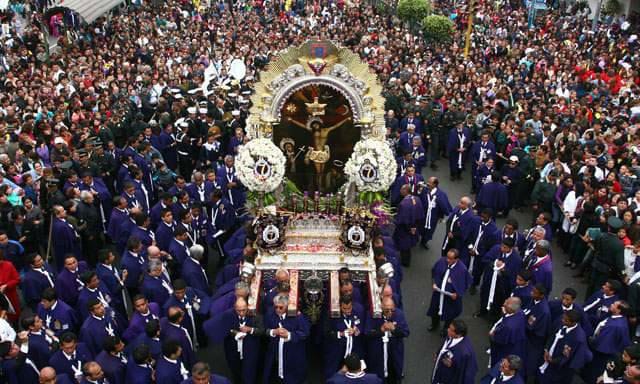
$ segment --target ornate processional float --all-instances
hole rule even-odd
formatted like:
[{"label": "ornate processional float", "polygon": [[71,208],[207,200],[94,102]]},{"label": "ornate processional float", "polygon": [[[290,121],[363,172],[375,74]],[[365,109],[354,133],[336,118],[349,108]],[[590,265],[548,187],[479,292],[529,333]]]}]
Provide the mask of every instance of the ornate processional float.
[{"label": "ornate processional float", "polygon": [[256,310],[263,281],[274,277],[276,270],[287,269],[290,279],[290,314],[302,310],[315,322],[322,308],[329,308],[331,316],[339,316],[339,287],[338,270],[347,266],[355,280],[365,283],[368,291],[370,311],[375,316],[381,316],[380,296],[385,284],[394,272],[390,263],[375,265],[370,235],[373,227],[386,224],[390,212],[383,200],[395,177],[396,165],[393,153],[385,141],[384,103],[379,82],[358,55],[329,41],[309,41],[299,47],[289,49],[269,64],[257,83],[247,124],[250,141],[239,149],[236,164],[239,179],[248,190],[248,208],[255,216],[252,229],[256,232],[258,253],[254,264],[245,263],[241,276],[251,282],[250,310]]}]

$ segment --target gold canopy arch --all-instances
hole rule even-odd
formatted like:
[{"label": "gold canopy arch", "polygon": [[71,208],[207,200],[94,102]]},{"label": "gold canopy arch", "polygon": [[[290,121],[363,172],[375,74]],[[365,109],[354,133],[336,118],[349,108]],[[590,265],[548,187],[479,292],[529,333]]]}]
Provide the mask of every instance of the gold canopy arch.
[{"label": "gold canopy arch", "polygon": [[328,40],[319,41],[311,40],[298,47],[292,47],[272,61],[260,76],[260,81],[256,84],[247,126],[249,136],[253,138],[273,138],[273,127],[281,122],[283,109],[288,99],[296,92],[311,86],[326,86],[339,92],[348,102],[353,114],[353,123],[360,128],[361,139],[374,138],[384,139],[386,132],[384,120],[384,99],[381,94],[382,88],[375,74],[370,71],[368,64],[362,61],[359,56],[348,48],[340,47]]}]

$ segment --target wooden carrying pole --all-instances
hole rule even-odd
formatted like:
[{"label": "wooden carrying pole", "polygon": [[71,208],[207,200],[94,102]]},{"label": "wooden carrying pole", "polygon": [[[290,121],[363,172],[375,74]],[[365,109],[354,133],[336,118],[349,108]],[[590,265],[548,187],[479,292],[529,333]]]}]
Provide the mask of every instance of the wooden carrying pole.
[{"label": "wooden carrying pole", "polygon": [[473,27],[473,18],[475,2],[477,0],[470,0],[468,11],[467,32],[466,30],[465,38],[464,59],[468,58],[470,47],[471,39],[471,35]]}]

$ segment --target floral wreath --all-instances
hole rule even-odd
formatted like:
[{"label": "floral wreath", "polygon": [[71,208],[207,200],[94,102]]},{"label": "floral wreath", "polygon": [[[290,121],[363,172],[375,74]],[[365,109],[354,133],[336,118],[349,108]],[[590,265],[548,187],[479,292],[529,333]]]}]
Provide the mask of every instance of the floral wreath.
[{"label": "floral wreath", "polygon": [[395,178],[396,172],[396,162],[390,147],[383,141],[375,139],[366,139],[357,142],[354,147],[353,153],[345,165],[345,174],[349,177],[349,181],[354,182],[360,192],[381,192],[389,189]]},{"label": "floral wreath", "polygon": [[265,138],[256,138],[239,147],[239,149],[235,164],[237,171],[237,175],[242,184],[248,188],[251,192],[262,192],[269,193],[274,191],[282,183],[285,172],[285,157],[281,150],[270,140]]}]

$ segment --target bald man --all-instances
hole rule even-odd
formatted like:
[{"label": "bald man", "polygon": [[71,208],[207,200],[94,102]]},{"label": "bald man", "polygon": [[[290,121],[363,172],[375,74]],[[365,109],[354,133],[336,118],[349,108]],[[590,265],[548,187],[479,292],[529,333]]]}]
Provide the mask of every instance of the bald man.
[{"label": "bald man", "polygon": [[213,343],[224,343],[224,350],[227,363],[234,377],[234,382],[255,383],[260,355],[260,340],[264,332],[261,319],[249,314],[246,298],[238,297],[235,302],[234,307],[225,311],[221,315],[213,317],[203,325],[205,333]]},{"label": "bald man", "polygon": [[370,314],[365,326],[365,335],[369,340],[367,348],[367,358],[366,360],[369,371],[376,374],[387,383],[399,383],[402,381],[404,360],[404,338],[409,337],[409,329],[403,312],[395,306],[393,299],[387,297],[382,300],[382,317],[378,318],[373,318]]},{"label": "bald man", "polygon": [[83,374],[83,378],[80,382],[80,384],[103,384],[107,383],[104,377],[104,373],[100,365],[94,361],[90,361],[85,364],[82,369]]},{"label": "bald man", "polygon": [[73,384],[74,382],[65,374],[57,374],[54,368],[50,367],[45,367],[40,370],[39,380],[39,384]]},{"label": "bald man", "polygon": [[160,324],[160,340],[174,340],[180,343],[182,351],[182,360],[186,368],[190,369],[196,360],[195,351],[197,347],[196,342],[191,336],[187,329],[181,325],[182,322],[185,315],[183,309],[177,306],[168,307],[167,313],[167,317],[161,319]]}]

